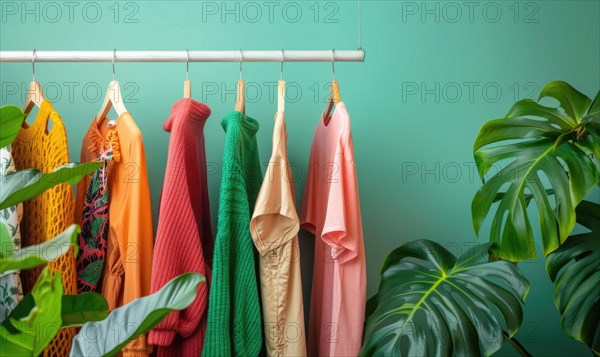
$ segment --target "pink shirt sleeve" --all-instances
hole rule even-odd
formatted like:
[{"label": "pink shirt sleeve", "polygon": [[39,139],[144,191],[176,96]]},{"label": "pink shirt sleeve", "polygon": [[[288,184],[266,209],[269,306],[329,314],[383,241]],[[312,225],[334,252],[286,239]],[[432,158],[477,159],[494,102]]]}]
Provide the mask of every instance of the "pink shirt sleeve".
[{"label": "pink shirt sleeve", "polygon": [[345,142],[339,143],[339,149],[334,158],[333,162],[327,164],[328,176],[324,179],[329,180],[329,188],[325,219],[321,238],[326,243],[332,247],[332,258],[339,259],[340,265],[356,257],[358,252],[358,238],[355,231],[352,227],[358,204],[356,176],[354,170],[354,160],[352,156],[352,140],[350,139]]}]

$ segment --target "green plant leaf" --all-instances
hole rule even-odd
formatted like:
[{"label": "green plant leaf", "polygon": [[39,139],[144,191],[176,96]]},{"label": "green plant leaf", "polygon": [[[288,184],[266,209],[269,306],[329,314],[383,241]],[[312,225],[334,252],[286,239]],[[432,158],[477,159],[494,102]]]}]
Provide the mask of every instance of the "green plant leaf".
[{"label": "green plant leaf", "polygon": [[596,355],[600,355],[600,240],[598,235],[600,231],[600,205],[584,200],[577,208],[577,221],[593,231],[592,232],[574,235],[568,238],[564,244],[547,257],[546,266],[549,276],[555,284],[553,294],[554,302],[561,315],[561,325],[564,331],[571,337],[588,345]]},{"label": "green plant leaf", "polygon": [[14,254],[14,246],[12,236],[9,231],[9,227],[3,219],[0,223],[0,257]]},{"label": "green plant leaf", "polygon": [[[129,342],[135,338],[147,332],[157,324],[173,310],[181,310],[187,308],[195,299],[198,285],[206,280],[201,274],[187,273],[173,279],[157,292],[148,296],[137,299],[126,305],[113,310],[106,319],[98,322],[92,322],[86,323],[75,337],[70,356],[114,356]],[[127,330],[130,325],[131,329]]]},{"label": "green plant leaf", "polygon": [[35,303],[33,307],[26,316],[24,316],[19,319],[9,318],[8,324],[3,323],[0,327],[0,356],[38,356],[56,335],[61,326],[61,308],[63,289],[60,274],[51,274],[46,266],[42,271],[32,291],[31,295]]},{"label": "green plant leaf", "polygon": [[465,356],[490,355],[502,346],[504,339],[503,332],[505,328],[511,337],[516,333],[522,323],[522,306],[529,289],[529,283],[514,263],[501,260],[489,262],[481,261],[487,257],[490,243],[479,245],[467,251],[457,258],[439,244],[426,240],[418,240],[403,245],[389,254],[383,266],[379,292],[367,302],[367,312],[361,356],[444,356],[448,355]]},{"label": "green plant leaf", "polygon": [[11,173],[3,177],[0,181],[0,210],[35,197],[52,187],[59,184],[74,184],[80,181],[86,175],[92,173],[101,167],[102,163],[98,162],[91,162],[83,164],[76,164],[72,163],[64,165],[58,168],[51,173],[43,174],[38,170],[34,169],[29,169]]},{"label": "green plant leaf", "polygon": [[[600,138],[600,90],[596,97],[591,105],[587,115],[585,116],[583,120],[585,123],[585,128],[595,136]],[[598,156],[598,154],[595,155]]]},{"label": "green plant leaf", "polygon": [[[8,252],[3,249],[0,252],[0,273],[15,270],[23,270],[28,269],[50,262],[67,253],[71,246],[74,248],[76,256],[78,251],[77,237],[80,232],[79,225],[73,224],[54,238],[41,244],[27,247],[15,252],[10,251],[11,254],[5,255]],[[3,225],[0,225],[0,234],[7,228],[2,229]]]},{"label": "green plant leaf", "polygon": [[[544,254],[549,254],[564,242],[574,227],[576,218],[575,208],[600,180],[600,138],[590,130],[584,130],[587,120],[591,122],[596,116],[597,104],[564,82],[552,82],[542,90],[540,98],[551,97],[559,101],[560,108],[548,107],[528,99],[515,103],[505,118],[489,121],[482,126],[474,145],[473,151],[480,176],[484,182],[472,201],[472,214],[474,230],[478,236],[486,218],[491,215],[490,241],[494,243],[491,253],[505,260],[518,261],[536,258],[533,229],[527,209],[530,200],[536,204]],[[490,173],[494,175],[488,180],[484,180]]]},{"label": "green plant leaf", "polygon": [[[105,298],[100,294],[92,292],[85,292],[85,293],[74,295],[62,295],[62,308],[61,315],[62,323],[61,327],[80,326],[89,321],[98,321],[107,317],[109,312],[108,304]],[[12,310],[9,316],[3,323],[7,328],[10,328],[9,323],[10,318],[18,320],[28,315],[36,305],[32,294],[26,294],[16,307]]]},{"label": "green plant leaf", "polygon": [[18,134],[22,125],[25,115],[19,107],[12,105],[8,105],[0,107],[0,148],[6,147],[12,143]]},{"label": "green plant leaf", "polygon": [[87,292],[75,295],[63,295],[62,314],[62,327],[73,326],[80,326],[91,321],[99,321],[105,319],[109,313],[108,301],[100,294],[92,292]]},{"label": "green plant leaf", "polygon": [[540,94],[540,98],[550,97],[559,101],[560,105],[571,120],[576,120],[582,118],[587,111],[591,101],[588,97],[581,93],[564,81],[555,81],[546,85],[542,90]]}]

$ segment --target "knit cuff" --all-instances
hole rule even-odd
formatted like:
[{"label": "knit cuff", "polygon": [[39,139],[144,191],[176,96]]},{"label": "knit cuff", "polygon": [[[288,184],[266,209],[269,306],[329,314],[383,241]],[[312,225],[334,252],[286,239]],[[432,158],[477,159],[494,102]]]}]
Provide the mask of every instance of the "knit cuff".
[{"label": "knit cuff", "polygon": [[150,331],[148,335],[148,343],[152,345],[164,346],[168,346],[172,344],[175,338],[176,334],[175,330],[167,329],[159,329],[155,328]]}]

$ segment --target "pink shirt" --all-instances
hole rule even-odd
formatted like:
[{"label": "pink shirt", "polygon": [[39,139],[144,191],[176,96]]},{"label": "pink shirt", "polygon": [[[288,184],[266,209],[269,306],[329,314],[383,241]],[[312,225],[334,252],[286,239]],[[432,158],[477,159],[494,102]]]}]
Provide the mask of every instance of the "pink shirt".
[{"label": "pink shirt", "polygon": [[349,115],[344,104],[339,102],[332,115],[321,119],[315,131],[310,157],[309,174],[306,181],[301,217],[302,228],[316,235],[313,280],[308,333],[308,356],[357,356],[361,347],[366,299],[366,269],[361,218]]}]

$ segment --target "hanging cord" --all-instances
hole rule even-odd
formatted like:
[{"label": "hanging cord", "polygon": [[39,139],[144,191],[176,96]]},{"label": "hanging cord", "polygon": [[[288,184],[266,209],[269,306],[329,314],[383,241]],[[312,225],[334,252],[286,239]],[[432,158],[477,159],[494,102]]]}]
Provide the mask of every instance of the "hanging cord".
[{"label": "hanging cord", "polygon": [[361,13],[361,4],[360,0],[357,0],[358,10],[358,50],[363,51],[362,44],[362,32]]}]

